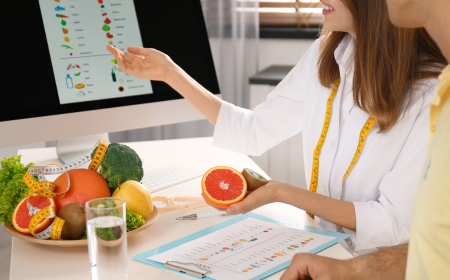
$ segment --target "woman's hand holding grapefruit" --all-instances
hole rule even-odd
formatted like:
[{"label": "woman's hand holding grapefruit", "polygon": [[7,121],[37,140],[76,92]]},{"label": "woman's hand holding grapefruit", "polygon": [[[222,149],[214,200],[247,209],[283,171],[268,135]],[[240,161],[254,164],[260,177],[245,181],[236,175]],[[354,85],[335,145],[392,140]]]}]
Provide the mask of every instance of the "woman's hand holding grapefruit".
[{"label": "woman's hand holding grapefruit", "polygon": [[279,197],[279,190],[285,185],[273,180],[269,180],[267,184],[258,188],[254,191],[247,193],[244,199],[227,207],[217,207],[211,204],[206,197],[202,194],[206,202],[212,207],[220,211],[225,211],[229,214],[239,213],[241,214],[245,214],[264,205],[280,201]]}]

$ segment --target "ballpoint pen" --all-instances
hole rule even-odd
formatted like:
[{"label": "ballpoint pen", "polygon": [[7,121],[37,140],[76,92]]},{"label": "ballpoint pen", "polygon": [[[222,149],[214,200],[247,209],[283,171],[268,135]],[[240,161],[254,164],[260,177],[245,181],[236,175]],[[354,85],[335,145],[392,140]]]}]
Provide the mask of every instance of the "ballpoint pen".
[{"label": "ballpoint pen", "polygon": [[237,215],[238,213],[231,214],[227,214],[226,211],[218,211],[216,212],[203,213],[197,214],[193,214],[176,218],[176,220],[195,220],[199,218],[204,218],[216,216],[224,216],[233,215]]}]

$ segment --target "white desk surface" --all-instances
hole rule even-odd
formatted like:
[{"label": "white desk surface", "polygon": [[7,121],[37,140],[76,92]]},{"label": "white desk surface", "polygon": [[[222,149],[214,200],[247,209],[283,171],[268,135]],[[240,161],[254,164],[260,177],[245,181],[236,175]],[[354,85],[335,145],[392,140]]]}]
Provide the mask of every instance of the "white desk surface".
[{"label": "white desk surface", "polygon": [[[63,279],[68,280],[90,279],[90,271],[87,247],[63,248],[34,244],[13,237],[10,280],[35,279]],[[171,164],[179,164],[191,166],[205,171],[212,167],[222,165],[239,168],[246,167],[253,169],[260,173],[265,174],[248,156],[211,146],[212,138],[195,138],[188,139],[142,142],[126,143],[131,147],[145,160],[144,168],[148,169],[161,167]],[[151,227],[133,236],[128,238],[128,268],[130,280],[145,279],[188,279],[184,276],[131,260],[132,256],[163,245],[226,220],[231,217],[221,217],[207,218],[191,221],[178,221],[174,218],[187,214],[209,212],[214,210],[210,206],[187,212],[180,210],[160,213],[159,220]],[[299,224],[320,228],[321,227],[302,210],[282,203],[274,203],[262,207],[254,211],[256,213]],[[37,165],[44,165],[50,163],[60,163],[57,159],[55,148],[41,148],[39,149],[19,150],[19,154],[23,155],[22,162],[26,163],[33,162]],[[151,195],[201,196],[201,177],[157,192]],[[337,244],[319,253],[319,255],[340,259],[347,259],[352,257],[341,245]],[[279,272],[266,279],[279,279],[284,272]]]}]

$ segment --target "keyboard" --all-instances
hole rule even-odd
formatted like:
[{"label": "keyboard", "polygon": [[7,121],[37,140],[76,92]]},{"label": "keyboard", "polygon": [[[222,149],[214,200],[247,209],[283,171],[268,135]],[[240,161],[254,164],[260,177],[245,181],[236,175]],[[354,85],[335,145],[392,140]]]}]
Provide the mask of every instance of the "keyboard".
[{"label": "keyboard", "polygon": [[144,169],[144,175],[141,181],[142,184],[152,193],[156,191],[164,189],[181,183],[195,178],[203,176],[204,172],[193,168],[181,165],[170,165],[165,167],[147,171]]}]

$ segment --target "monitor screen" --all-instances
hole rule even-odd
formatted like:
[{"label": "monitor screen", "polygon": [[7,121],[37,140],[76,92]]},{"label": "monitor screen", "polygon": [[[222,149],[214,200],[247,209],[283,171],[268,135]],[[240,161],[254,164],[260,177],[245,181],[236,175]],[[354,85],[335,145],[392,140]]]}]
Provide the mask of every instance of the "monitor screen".
[{"label": "monitor screen", "polygon": [[[124,51],[130,46],[137,46],[157,49],[165,53],[191,76],[207,89],[216,95],[220,93],[201,7],[200,0],[34,0],[28,2],[18,13],[8,12],[0,19],[4,25],[3,42],[4,55],[3,62],[4,68],[1,74],[3,99],[0,103],[0,121],[6,121],[94,110],[179,99],[183,98],[169,86],[162,82],[138,79],[123,72],[112,55],[105,49],[109,43]],[[10,1],[4,3],[7,12],[17,10],[17,3]]]}]

